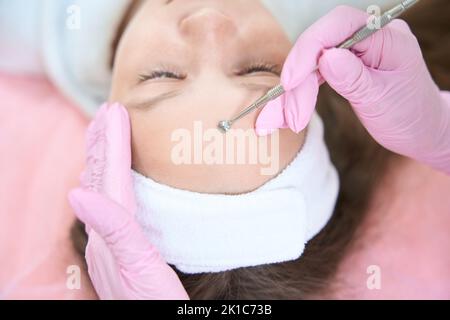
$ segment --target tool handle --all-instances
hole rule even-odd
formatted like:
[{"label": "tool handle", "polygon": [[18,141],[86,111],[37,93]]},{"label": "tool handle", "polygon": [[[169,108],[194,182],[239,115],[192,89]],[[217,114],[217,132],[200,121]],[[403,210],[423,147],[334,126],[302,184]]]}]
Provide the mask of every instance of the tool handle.
[{"label": "tool handle", "polygon": [[377,32],[381,29],[387,25],[393,20],[401,15],[412,6],[418,2],[418,0],[407,0],[398,5],[384,13],[381,17],[374,19],[379,19],[377,24],[371,26],[367,25],[354,34],[351,38],[347,40],[338,47],[344,49],[349,49],[356,44],[366,39]]}]

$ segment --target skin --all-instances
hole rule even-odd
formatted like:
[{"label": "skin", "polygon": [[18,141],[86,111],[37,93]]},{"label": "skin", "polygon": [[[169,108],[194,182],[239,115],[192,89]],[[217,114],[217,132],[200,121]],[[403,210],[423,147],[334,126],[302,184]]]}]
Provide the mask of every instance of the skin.
[{"label": "skin", "polygon": [[[172,141],[172,135],[176,129],[185,128],[193,135],[195,121],[200,121],[204,131],[216,128],[219,120],[230,119],[262,95],[269,89],[279,83],[282,66],[291,48],[290,42],[278,23],[258,0],[173,1],[161,0],[148,0],[141,3],[127,25],[116,52],[110,102],[120,102],[126,106],[130,116],[132,129],[132,147],[133,169],[159,182],[177,188],[206,193],[238,194],[256,189],[275,176],[292,161],[301,148],[304,141],[304,132],[297,135],[289,130],[281,130],[279,136],[279,147],[276,154],[270,154],[271,158],[279,157],[279,168],[269,175],[260,173],[262,168],[266,168],[267,164],[253,164],[248,162],[244,164],[174,164],[171,155],[176,142]],[[271,149],[273,141],[255,137],[254,126],[258,111],[235,124],[234,129],[250,130],[252,146],[249,142],[245,151],[247,155],[253,147]],[[207,146],[209,142],[203,141],[203,147]]]}]

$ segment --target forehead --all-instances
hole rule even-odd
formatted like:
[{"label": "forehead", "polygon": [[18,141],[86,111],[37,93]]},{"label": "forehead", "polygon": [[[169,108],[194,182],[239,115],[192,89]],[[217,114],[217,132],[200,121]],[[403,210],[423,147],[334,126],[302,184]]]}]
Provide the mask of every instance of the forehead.
[{"label": "forehead", "polygon": [[[180,1],[175,1],[171,4],[167,5],[168,0],[149,0],[145,1],[137,1],[131,6],[126,18],[127,24],[131,21],[131,26],[144,24],[150,26],[162,27],[168,24],[172,24],[187,14],[201,9],[208,8],[214,9],[220,11],[233,18],[236,24],[255,30],[270,30],[283,32],[281,26],[269,10],[264,6],[260,0],[227,0],[205,1],[186,0]],[[153,32],[149,28],[146,32]]]},{"label": "forehead", "polygon": [[[177,44],[189,46],[190,39],[184,39],[178,30],[180,17],[186,14],[187,6],[183,4],[191,1],[183,1],[175,8],[171,8],[161,3],[164,1],[146,1],[141,5],[134,8],[135,14],[125,29],[120,40],[120,50],[134,50],[127,53],[127,58],[131,59],[130,53],[137,58],[143,50],[149,50],[145,55],[163,52],[169,54],[175,50]],[[220,3],[227,3],[218,8],[232,18],[236,28],[236,36],[227,38],[221,46],[229,48],[239,46],[239,50],[244,54],[263,48],[269,53],[285,55],[286,50],[290,50],[292,45],[282,27],[267,9],[258,1],[251,1],[227,0],[226,2],[216,1]],[[217,2],[207,2],[208,4]]]}]

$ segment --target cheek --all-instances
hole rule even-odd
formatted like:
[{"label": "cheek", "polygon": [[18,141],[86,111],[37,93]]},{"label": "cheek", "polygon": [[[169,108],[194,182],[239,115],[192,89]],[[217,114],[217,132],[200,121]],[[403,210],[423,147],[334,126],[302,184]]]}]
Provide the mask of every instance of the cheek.
[{"label": "cheek", "polygon": [[[235,94],[229,90],[225,90],[229,95],[218,96],[204,95],[200,97],[188,96],[178,97],[159,104],[152,109],[138,111],[129,109],[132,126],[134,165],[149,172],[162,167],[169,168],[173,161],[171,157],[173,148],[176,144],[172,138],[183,132],[189,132],[193,144],[198,133],[213,132],[224,136],[216,129],[219,121],[228,119],[241,110],[245,104],[253,98],[242,98],[242,94]],[[256,113],[246,117],[237,123],[234,128],[248,130],[253,129],[257,114]]]},{"label": "cheek", "polygon": [[160,168],[170,163],[171,137],[172,132],[178,127],[178,118],[165,115],[155,115],[150,112],[139,112],[131,111],[130,115],[132,131],[132,142],[133,164],[134,168],[143,173],[153,172],[155,168]]},{"label": "cheek", "polygon": [[[197,151],[200,141],[203,149],[207,147],[213,138],[225,140],[226,136],[219,131],[217,127],[219,121],[228,119],[238,112],[242,107],[231,110],[229,105],[244,105],[242,101],[238,103],[228,103],[227,98],[218,99],[223,106],[213,101],[184,104],[177,101],[170,103],[163,103],[150,110],[143,111],[129,110],[132,127],[133,161],[135,168],[154,173],[162,168],[174,170],[178,170],[182,167],[173,164],[172,153],[174,147],[178,145],[181,135],[188,137],[184,141],[191,140],[192,154]],[[255,112],[242,119],[234,125],[233,129],[245,130],[245,135],[249,135],[249,141],[258,141],[253,129],[258,114]],[[196,165],[197,170],[203,169],[207,166]]]},{"label": "cheek", "polygon": [[[228,146],[225,136],[216,129],[217,117],[211,117],[203,122],[194,124],[198,118],[192,113],[179,113],[183,116],[177,116],[165,109],[158,107],[158,109],[146,112],[129,111],[132,124],[133,169],[159,182],[177,188],[206,193],[240,193],[254,190],[274,176],[292,160],[300,148],[304,137],[283,129],[279,136],[279,146],[272,148],[274,140],[268,139],[261,140],[247,130],[253,128],[256,115],[250,116],[236,125],[236,129],[242,129],[246,132],[244,144],[233,138],[235,146],[244,146],[243,152],[239,153],[244,156],[244,163],[236,161],[229,163],[208,163],[208,148],[221,139],[224,146]],[[180,145],[187,146],[191,154],[189,163],[178,164],[179,157],[174,159],[174,150],[180,150]],[[255,150],[257,163],[250,162],[250,150]],[[223,159],[225,160],[229,150],[223,149]],[[208,132],[216,132],[216,136],[208,136]],[[195,160],[196,154],[200,158],[200,163]],[[184,138],[180,140],[180,133]]]}]

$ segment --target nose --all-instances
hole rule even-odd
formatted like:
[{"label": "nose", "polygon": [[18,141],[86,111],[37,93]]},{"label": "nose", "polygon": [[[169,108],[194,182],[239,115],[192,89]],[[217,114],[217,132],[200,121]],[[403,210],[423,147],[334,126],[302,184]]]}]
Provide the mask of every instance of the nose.
[{"label": "nose", "polygon": [[191,43],[197,45],[204,45],[219,44],[226,41],[237,34],[237,27],[233,19],[219,9],[207,7],[205,8],[198,9],[181,20],[179,24],[179,28],[182,35]]}]

